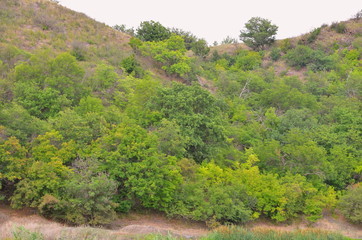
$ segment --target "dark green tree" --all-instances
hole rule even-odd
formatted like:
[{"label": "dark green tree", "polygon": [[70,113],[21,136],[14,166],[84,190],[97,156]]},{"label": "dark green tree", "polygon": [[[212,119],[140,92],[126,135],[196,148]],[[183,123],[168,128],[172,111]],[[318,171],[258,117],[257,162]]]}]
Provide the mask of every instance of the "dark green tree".
[{"label": "dark green tree", "polygon": [[161,41],[166,39],[170,37],[171,35],[170,30],[162,25],[161,23],[150,20],[152,21],[147,21],[141,22],[140,26],[137,28],[136,33],[136,37],[137,37],[143,41]]},{"label": "dark green tree", "polygon": [[275,36],[277,32],[278,28],[278,26],[272,24],[270,20],[265,19],[258,17],[252,17],[245,25],[245,29],[241,31],[240,38],[245,44],[255,50],[261,50],[265,48],[267,46],[272,44],[275,40]]},{"label": "dark green tree", "polygon": [[200,39],[193,43],[192,44],[191,50],[195,53],[195,55],[202,57],[206,57],[210,50],[210,49],[207,44],[207,43],[204,39]]}]

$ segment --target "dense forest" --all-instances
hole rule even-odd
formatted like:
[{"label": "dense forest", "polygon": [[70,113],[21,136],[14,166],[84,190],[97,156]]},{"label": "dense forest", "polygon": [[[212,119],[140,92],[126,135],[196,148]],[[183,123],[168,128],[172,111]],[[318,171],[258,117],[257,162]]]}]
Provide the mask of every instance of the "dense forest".
[{"label": "dense forest", "polygon": [[[155,21],[144,22],[136,29],[127,29],[123,24],[112,28],[69,10],[52,1],[0,0],[0,199],[14,208],[30,207],[47,217],[73,224],[101,225],[110,223],[118,213],[149,209],[163,212],[169,216],[204,221],[211,226],[224,223],[243,223],[263,217],[278,222],[289,222],[300,217],[312,222],[322,217],[325,210],[342,212],[351,222],[362,222],[362,43],[362,13],[358,12],[351,20],[322,26],[300,37],[274,41],[273,36],[278,28],[266,19],[253,18],[246,25],[240,36],[245,44],[240,44],[234,39],[226,38],[222,44],[209,47],[205,41],[184,30],[167,28]],[[257,39],[249,29],[252,24],[266,24],[268,39]]]}]

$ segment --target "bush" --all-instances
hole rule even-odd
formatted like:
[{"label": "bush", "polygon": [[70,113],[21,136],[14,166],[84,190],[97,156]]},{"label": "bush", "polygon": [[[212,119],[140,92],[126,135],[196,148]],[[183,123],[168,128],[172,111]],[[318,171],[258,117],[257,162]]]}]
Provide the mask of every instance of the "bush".
[{"label": "bush", "polygon": [[204,39],[200,39],[192,44],[191,50],[195,53],[195,55],[202,57],[207,57],[205,56],[209,53],[210,49],[207,44],[207,43]]},{"label": "bush", "polygon": [[283,53],[285,53],[289,50],[292,49],[292,45],[290,39],[285,39],[281,41],[280,48]]},{"label": "bush", "polygon": [[150,21],[144,21],[146,22],[141,22],[140,26],[137,28],[136,32],[136,37],[143,41],[160,41],[168,39],[171,35],[171,33],[169,29],[168,29],[158,22]]},{"label": "bush", "polygon": [[135,57],[135,55],[132,55],[122,60],[121,65],[127,73],[133,75],[137,78],[142,78],[145,74],[145,72],[138,62]]},{"label": "bush", "polygon": [[313,71],[326,70],[330,70],[333,66],[333,62],[330,57],[326,56],[324,52],[318,50],[318,51],[314,50],[311,48],[307,46],[298,45],[295,49],[289,50],[285,56],[284,57],[288,65],[293,67],[300,68],[309,66]]},{"label": "bush", "polygon": [[72,55],[79,61],[85,61],[86,59],[86,54],[87,50],[86,48],[86,44],[78,41],[74,41],[71,45],[72,45],[72,49],[71,54]]},{"label": "bush", "polygon": [[272,48],[271,53],[270,51],[270,56],[273,61],[277,61],[280,57],[281,56],[281,52],[279,48]]},{"label": "bush", "polygon": [[357,184],[359,185],[350,188],[345,195],[341,197],[339,204],[339,208],[344,216],[351,221],[355,223],[362,223],[362,184]]},{"label": "bush", "polygon": [[307,38],[307,43],[310,44],[314,42],[317,38],[321,31],[321,28],[317,28],[315,29],[309,33],[308,37]]},{"label": "bush", "polygon": [[335,22],[333,23],[332,23],[330,28],[336,32],[342,34],[346,32],[347,30],[347,28],[345,24],[343,23],[339,23]]}]

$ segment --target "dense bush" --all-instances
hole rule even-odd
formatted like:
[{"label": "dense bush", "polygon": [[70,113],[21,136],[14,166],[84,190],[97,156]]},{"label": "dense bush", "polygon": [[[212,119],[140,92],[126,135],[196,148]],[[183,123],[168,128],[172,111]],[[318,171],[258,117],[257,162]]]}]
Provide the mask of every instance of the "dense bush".
[{"label": "dense bush", "polygon": [[245,29],[241,31],[240,38],[245,44],[255,50],[261,50],[270,45],[275,41],[275,36],[277,32],[278,28],[276,25],[272,24],[269,20],[258,17],[252,17],[245,25]]},{"label": "dense bush", "polygon": [[331,70],[333,67],[333,62],[331,58],[326,55],[326,54],[319,50],[314,50],[309,47],[300,45],[295,48],[296,49],[289,50],[285,56],[284,57],[286,61],[290,66],[298,68],[307,67],[307,66],[311,68],[311,70],[315,71],[326,70]]},{"label": "dense bush", "polygon": [[[209,59],[207,43],[192,34],[178,29],[170,30],[155,22],[143,22],[138,30],[139,38],[130,38],[128,47],[125,36],[92,20],[72,22],[68,19],[81,19],[80,15],[68,18],[65,9],[60,10],[67,27],[67,35],[60,34],[62,24],[57,20],[42,31],[41,20],[26,28],[18,27],[17,22],[33,24],[34,12],[23,10],[28,5],[8,0],[2,7],[13,6],[3,18],[1,39],[7,42],[0,45],[0,197],[15,207],[32,207],[45,216],[76,224],[108,224],[117,212],[151,209],[175,216],[205,221],[211,226],[221,223],[242,223],[261,217],[280,222],[291,221],[302,216],[312,222],[322,217],[323,210],[335,207],[337,192],[341,197],[340,209],[353,221],[359,222],[360,187],[345,192],[347,186],[361,181],[362,131],[361,101],[362,96],[360,39],[351,35],[348,41],[336,42],[333,55],[328,55],[324,43],[312,44],[316,49],[305,46],[294,46],[296,39],[283,40],[270,50],[266,47],[273,42],[276,27],[265,19],[255,18],[246,26],[264,28],[253,32],[247,28],[243,33],[250,37],[250,46],[261,51],[235,50],[236,45],[216,47]],[[308,71],[289,71],[282,59],[290,66]],[[314,41],[320,31],[316,29],[310,36],[310,42]],[[55,13],[56,5],[52,4],[48,12]],[[47,8],[47,4],[40,3],[39,9]],[[57,13],[48,18],[53,20]],[[127,31],[121,26],[118,30]]]},{"label": "dense bush", "polygon": [[160,41],[165,40],[171,36],[170,30],[168,29],[158,22],[153,21],[151,20],[152,21],[147,21],[141,22],[140,26],[136,29],[136,37],[142,40],[143,41]]},{"label": "dense bush", "polygon": [[340,200],[339,204],[339,208],[345,217],[351,221],[357,223],[362,223],[362,185],[358,184],[358,185],[351,187],[347,192]]},{"label": "dense bush", "polygon": [[342,34],[346,32],[347,30],[346,25],[343,23],[339,23],[335,22],[331,24],[330,28],[336,32]]}]

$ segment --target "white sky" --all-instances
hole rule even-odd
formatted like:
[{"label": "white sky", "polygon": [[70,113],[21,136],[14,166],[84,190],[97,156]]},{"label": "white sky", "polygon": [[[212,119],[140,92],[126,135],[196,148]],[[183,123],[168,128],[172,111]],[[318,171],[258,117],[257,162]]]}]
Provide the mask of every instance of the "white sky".
[{"label": "white sky", "polygon": [[252,17],[260,17],[268,19],[279,27],[277,39],[293,37],[306,33],[317,27],[325,23],[329,24],[335,21],[340,21],[347,20],[362,9],[362,0],[297,0],[250,0],[246,1],[238,0],[209,1],[203,0],[184,0],[180,1],[166,0],[59,0],[60,4],[76,11],[81,12],[98,21],[105,23],[110,26],[124,24],[128,27],[132,27],[137,28],[141,21],[147,21],[151,20],[158,21],[163,25],[167,27],[174,27],[189,31],[198,37],[206,39],[210,45],[215,41],[221,42],[228,35],[237,39],[246,22]]}]

